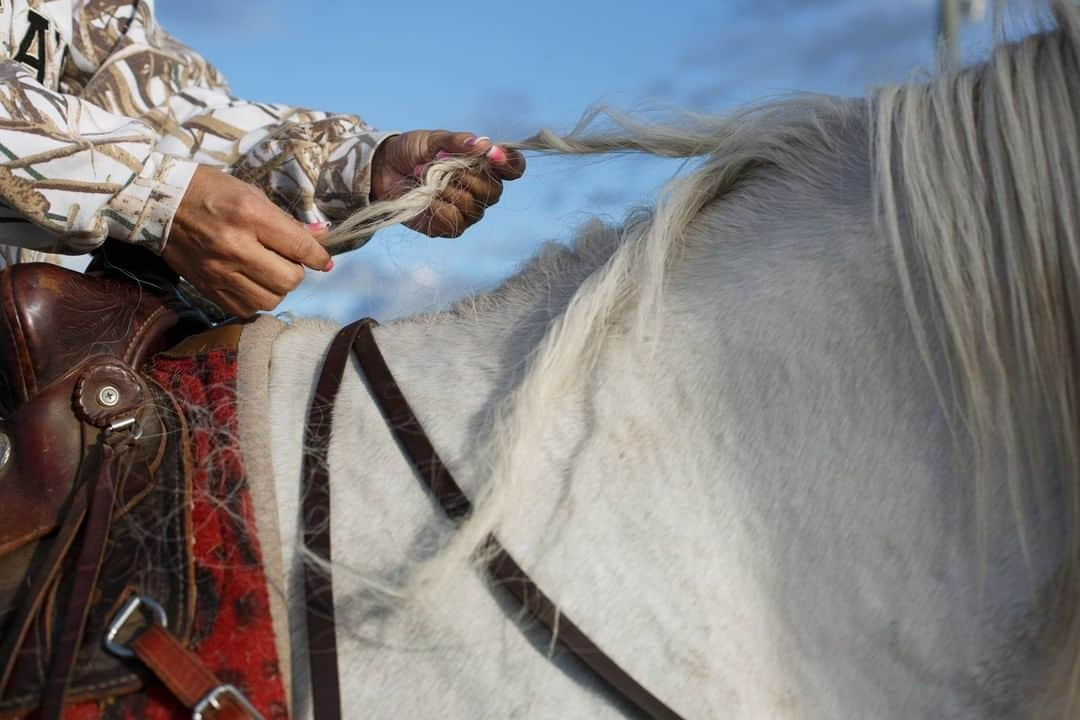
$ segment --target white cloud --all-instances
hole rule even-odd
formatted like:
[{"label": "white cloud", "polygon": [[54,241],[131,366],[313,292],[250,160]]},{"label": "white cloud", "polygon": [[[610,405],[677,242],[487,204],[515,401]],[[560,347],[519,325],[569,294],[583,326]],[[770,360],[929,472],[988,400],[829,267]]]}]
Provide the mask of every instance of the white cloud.
[{"label": "white cloud", "polygon": [[289,296],[279,309],[300,316],[319,316],[343,323],[367,316],[386,321],[418,313],[436,311],[445,308],[454,301],[472,292],[489,288],[493,284],[478,277],[438,271],[428,265],[394,266],[372,261],[360,250],[337,258],[334,270],[329,273],[309,272],[306,281]]}]

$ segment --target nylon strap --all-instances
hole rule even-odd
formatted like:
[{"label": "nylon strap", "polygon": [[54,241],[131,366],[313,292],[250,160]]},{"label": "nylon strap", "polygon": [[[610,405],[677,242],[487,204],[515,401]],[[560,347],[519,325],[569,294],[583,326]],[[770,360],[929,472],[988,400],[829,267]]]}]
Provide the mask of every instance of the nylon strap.
[{"label": "nylon strap", "polygon": [[[329,477],[325,461],[328,445],[333,397],[339,387],[351,346],[386,422],[420,478],[430,490],[448,517],[460,525],[472,510],[471,504],[438,455],[397,384],[378,347],[371,329],[376,321],[365,319],[344,328],[335,339],[328,353],[310,414],[327,425],[318,429],[309,421],[309,455],[323,459],[314,473],[304,472],[305,480],[312,479],[312,487],[305,487],[305,539],[315,530],[325,531],[325,559],[329,561]],[[592,672],[603,685],[646,716],[658,720],[681,720],[680,716],[635,680],[606,654],[557,607],[528,576],[494,536],[489,536],[481,551],[491,558],[487,566],[490,576],[504,589],[567,650]],[[324,604],[326,595],[313,597],[308,591],[309,649],[312,659],[312,693],[326,693],[330,686],[321,675],[316,676],[315,651],[310,629],[313,599],[322,610],[320,631],[333,634],[332,593],[328,614]],[[315,720],[335,720],[340,717],[340,695],[335,672],[332,686],[337,714],[320,715],[316,707]],[[308,509],[308,499],[319,496],[320,507]],[[320,520],[314,527],[306,522],[309,517]],[[324,582],[329,587],[329,578],[326,574]]]}]

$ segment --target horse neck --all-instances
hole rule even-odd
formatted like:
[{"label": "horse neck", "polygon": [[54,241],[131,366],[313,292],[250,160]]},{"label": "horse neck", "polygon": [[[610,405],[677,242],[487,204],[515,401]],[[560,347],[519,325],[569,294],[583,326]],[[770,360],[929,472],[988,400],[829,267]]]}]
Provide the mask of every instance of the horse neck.
[{"label": "horse neck", "polygon": [[[458,302],[452,311],[407,319],[374,329],[376,338],[392,372],[447,465],[468,494],[477,495],[486,472],[477,465],[477,450],[485,435],[490,414],[517,383],[528,355],[578,286],[613,251],[616,234],[594,227],[573,250],[553,245],[544,249],[525,271],[495,291]],[[394,600],[412,565],[450,529],[438,508],[428,500],[353,364],[347,371],[336,402],[330,455],[335,562],[341,566],[336,575],[336,595],[345,626],[354,622],[348,609],[364,601],[378,607]],[[288,615],[294,706],[305,715],[307,676],[298,519],[300,462],[307,412],[321,362],[337,328],[327,323],[303,321],[283,329],[272,341],[269,366],[270,453],[277,508],[275,520],[281,531],[285,597]]]},{"label": "horse neck", "polygon": [[[521,468],[500,538],[546,592],[620,664],[686,716],[980,717],[1016,707],[1018,690],[1034,671],[1019,641],[1033,633],[1037,591],[1054,571],[1053,557],[1036,557],[1029,575],[1014,536],[1003,532],[977,551],[973,508],[941,405],[914,341],[888,243],[875,233],[871,215],[865,126],[853,121],[830,157],[814,156],[793,173],[766,167],[708,208],[694,224],[665,290],[662,332],[647,353],[627,334],[612,333],[592,371],[550,407],[535,438],[534,464]],[[514,715],[605,717],[614,707],[551,667],[517,630],[477,574],[457,565],[417,596],[416,578],[435,567],[451,529],[413,475],[357,373],[348,372],[339,398],[330,455],[337,598],[346,702],[373,714],[425,715],[438,702],[448,716]],[[448,313],[396,323],[376,332],[390,366],[440,453],[467,492],[476,496],[489,471],[476,454],[492,409],[515,387],[528,355],[594,262],[570,261],[553,272],[544,292],[526,292],[521,284]],[[304,655],[296,523],[304,413],[333,327],[300,323],[274,342],[271,381],[274,471],[289,579],[294,652]],[[992,478],[988,523],[1006,526],[1012,514],[1003,480]],[[303,661],[294,662],[294,688],[307,688]]]}]

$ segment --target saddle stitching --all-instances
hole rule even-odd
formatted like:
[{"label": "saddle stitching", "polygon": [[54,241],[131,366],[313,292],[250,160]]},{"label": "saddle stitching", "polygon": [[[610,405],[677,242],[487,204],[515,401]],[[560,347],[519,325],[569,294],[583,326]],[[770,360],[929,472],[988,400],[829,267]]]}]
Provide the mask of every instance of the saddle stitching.
[{"label": "saddle stitching", "polygon": [[146,327],[151,326],[151,323],[156,321],[160,316],[171,311],[165,306],[160,306],[153,311],[140,323],[135,327],[130,339],[124,349],[123,358],[128,358],[132,356],[134,347],[143,339],[143,332]]},{"label": "saddle stitching", "polygon": [[22,397],[27,398],[36,396],[38,392],[35,373],[33,372],[32,361],[29,355],[29,344],[26,340],[22,327],[22,318],[14,294],[14,288],[9,277],[3,285],[5,293],[3,300],[5,314],[15,323],[4,323],[8,328],[8,335],[14,348],[18,354],[18,359],[20,367],[19,379]]}]

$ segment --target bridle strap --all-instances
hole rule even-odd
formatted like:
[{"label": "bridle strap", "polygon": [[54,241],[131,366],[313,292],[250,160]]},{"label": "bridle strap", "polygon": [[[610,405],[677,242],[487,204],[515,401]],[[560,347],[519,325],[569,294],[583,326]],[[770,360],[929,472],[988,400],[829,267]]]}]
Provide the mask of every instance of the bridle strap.
[{"label": "bridle strap", "polygon": [[344,328],[335,338],[328,351],[309,410],[306,427],[302,471],[302,507],[301,522],[305,547],[318,561],[307,560],[304,564],[304,579],[308,652],[311,674],[310,683],[313,713],[316,720],[338,720],[342,719],[336,638],[336,625],[330,564],[332,556],[331,539],[331,501],[328,454],[334,404],[344,373],[353,339],[368,320],[362,320]]},{"label": "bridle strap", "polygon": [[[318,436],[315,426],[309,425],[309,454],[324,458],[315,477],[325,487],[321,493],[327,503],[318,510],[307,511],[311,488],[306,488],[304,517],[318,517],[322,522],[314,529],[323,529],[327,535],[325,560],[329,560],[329,480],[325,460],[329,438],[329,414],[332,409],[333,395],[319,390],[332,388],[336,394],[347,359],[347,346],[351,346],[386,422],[419,476],[451,519],[460,525],[472,510],[471,504],[438,455],[400,389],[376,343],[371,329],[376,321],[365,319],[344,328],[335,339],[328,354],[312,408],[313,417],[319,404],[319,415],[328,425]],[[547,629],[555,639],[616,695],[648,717],[660,720],[681,720],[679,715],[641,685],[606,654],[558,608],[529,577],[493,535],[488,537],[480,552],[489,559],[487,569],[497,585],[507,590],[530,615]],[[309,653],[312,657],[313,691],[326,693],[329,685],[319,688],[324,679],[315,675],[315,647],[311,638],[312,597],[309,591]],[[315,720],[329,720],[340,715],[321,716],[316,708]],[[332,594],[329,618],[329,633],[333,633]],[[336,676],[332,685],[333,693],[339,693]],[[338,695],[333,705],[340,713],[340,699]],[[313,528],[305,523],[305,539]],[[336,377],[327,378],[332,371]]]}]

